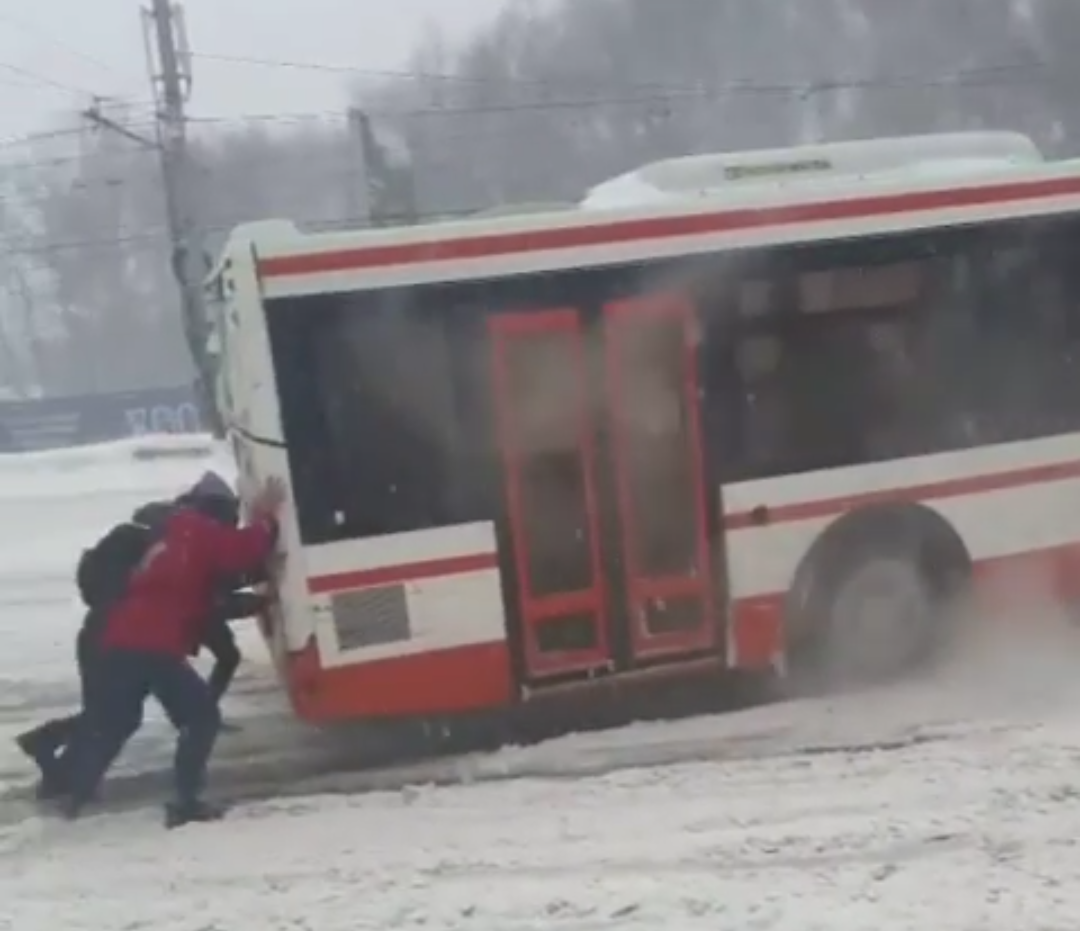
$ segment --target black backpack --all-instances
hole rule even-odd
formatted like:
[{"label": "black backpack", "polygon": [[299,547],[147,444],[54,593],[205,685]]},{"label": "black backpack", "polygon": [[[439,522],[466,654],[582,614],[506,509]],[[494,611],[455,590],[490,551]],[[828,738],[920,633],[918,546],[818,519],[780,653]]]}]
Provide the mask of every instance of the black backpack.
[{"label": "black backpack", "polygon": [[115,526],[92,547],[84,551],[79,560],[76,573],[76,582],[81,597],[86,606],[91,609],[106,607],[124,594],[132,576],[160,535],[159,529],[132,522],[127,522]]}]

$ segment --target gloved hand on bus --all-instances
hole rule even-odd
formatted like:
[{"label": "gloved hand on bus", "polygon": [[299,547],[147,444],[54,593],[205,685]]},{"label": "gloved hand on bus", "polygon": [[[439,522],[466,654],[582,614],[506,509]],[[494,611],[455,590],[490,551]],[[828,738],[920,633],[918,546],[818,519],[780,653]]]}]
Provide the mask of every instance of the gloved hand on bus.
[{"label": "gloved hand on bus", "polygon": [[252,521],[271,520],[276,523],[280,510],[286,499],[287,493],[284,481],[280,477],[270,476],[264,483],[262,487],[253,499],[251,509]]}]

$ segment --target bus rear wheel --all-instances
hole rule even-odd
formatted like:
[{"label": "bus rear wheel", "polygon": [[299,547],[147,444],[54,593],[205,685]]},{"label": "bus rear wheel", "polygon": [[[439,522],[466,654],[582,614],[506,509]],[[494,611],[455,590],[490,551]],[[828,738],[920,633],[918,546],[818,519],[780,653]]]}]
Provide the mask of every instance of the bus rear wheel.
[{"label": "bus rear wheel", "polygon": [[951,638],[953,610],[970,577],[970,559],[960,537],[939,514],[921,505],[888,505],[865,508],[843,516],[817,540],[802,562],[789,595],[786,613],[790,681],[798,693],[827,693],[884,684],[923,669],[939,657]]}]

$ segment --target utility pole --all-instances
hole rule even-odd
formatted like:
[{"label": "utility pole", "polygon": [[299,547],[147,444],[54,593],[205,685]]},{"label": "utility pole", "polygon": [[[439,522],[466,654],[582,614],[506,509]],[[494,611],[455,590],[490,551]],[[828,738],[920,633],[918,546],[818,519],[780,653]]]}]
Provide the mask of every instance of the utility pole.
[{"label": "utility pole", "polygon": [[366,227],[372,224],[372,202],[371,179],[369,175],[369,150],[365,128],[366,114],[358,108],[350,107],[347,114],[349,139],[351,155],[350,164],[351,168],[347,178],[348,188],[346,192],[349,215],[346,220]]},{"label": "utility pole", "polygon": [[353,170],[349,177],[351,218],[372,226],[411,224],[417,222],[413,152],[402,138],[389,148],[381,141],[369,113],[355,107],[348,110],[348,123],[353,156],[352,160]]},{"label": "utility pole", "polygon": [[151,6],[142,10],[148,64],[157,110],[157,145],[161,159],[167,219],[172,245],[172,269],[179,286],[185,336],[196,371],[196,390],[204,420],[215,436],[222,436],[224,431],[215,398],[215,379],[214,364],[207,350],[210,325],[206,315],[203,281],[207,271],[201,237],[194,211],[191,162],[187,143],[185,106],[191,90],[190,53],[188,49],[182,8],[168,0],[151,0]]}]

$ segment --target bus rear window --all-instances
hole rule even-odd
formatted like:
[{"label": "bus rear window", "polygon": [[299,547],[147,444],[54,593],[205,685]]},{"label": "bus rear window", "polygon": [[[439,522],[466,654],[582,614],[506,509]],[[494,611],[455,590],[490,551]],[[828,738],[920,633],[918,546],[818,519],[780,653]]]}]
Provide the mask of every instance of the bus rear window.
[{"label": "bus rear window", "polygon": [[460,449],[468,440],[459,420],[445,318],[438,314],[421,314],[393,295],[366,293],[327,295],[273,302],[268,311],[286,437],[297,497],[302,534],[306,544],[398,533],[456,523],[462,517],[458,496]]}]

